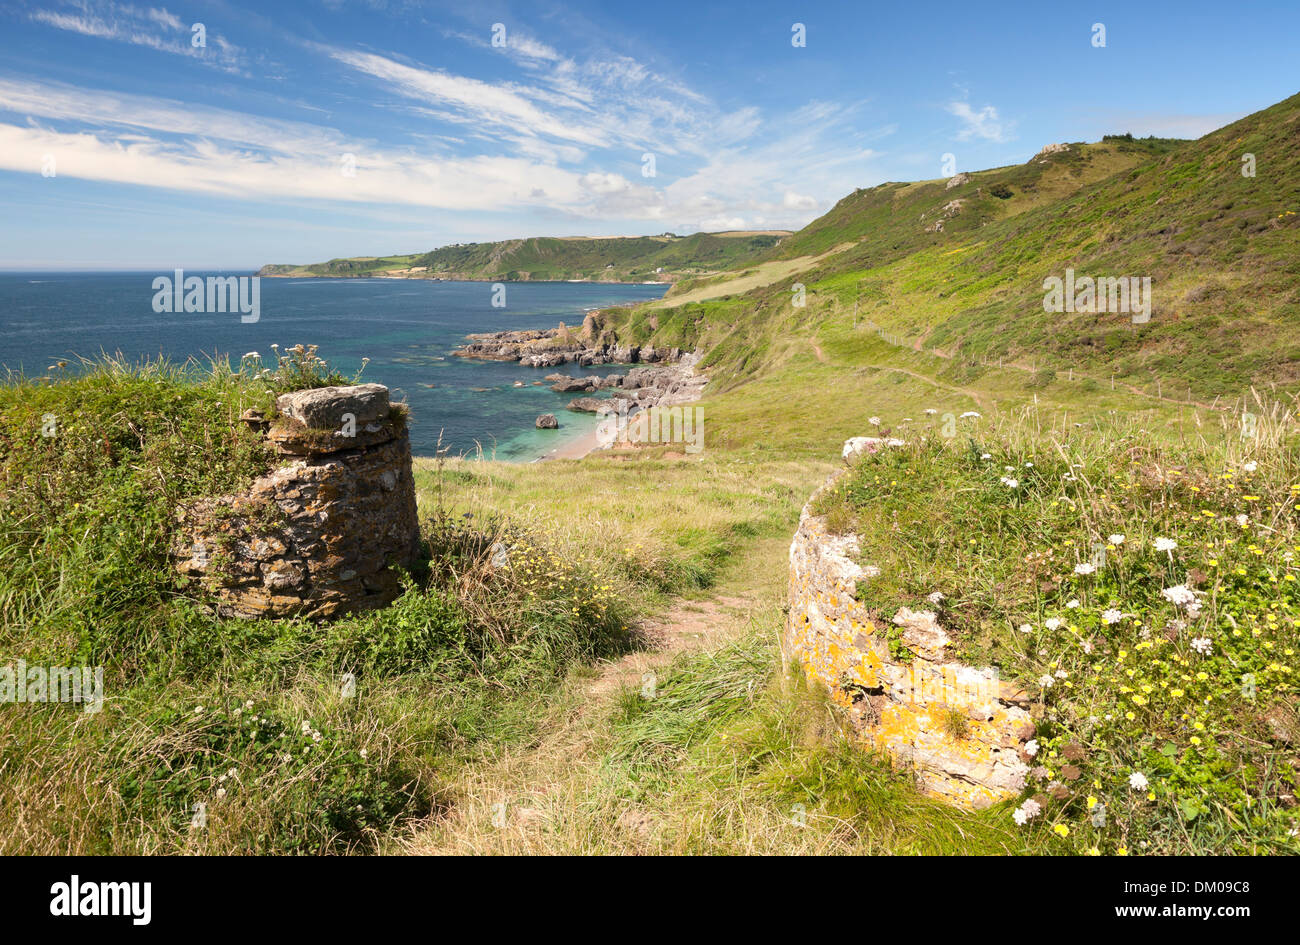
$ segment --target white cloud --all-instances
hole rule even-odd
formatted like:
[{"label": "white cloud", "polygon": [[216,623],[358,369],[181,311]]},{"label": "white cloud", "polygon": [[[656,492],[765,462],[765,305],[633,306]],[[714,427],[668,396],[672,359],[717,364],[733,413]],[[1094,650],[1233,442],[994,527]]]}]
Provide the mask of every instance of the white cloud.
[{"label": "white cloud", "polygon": [[242,55],[238,48],[216,32],[205,37],[212,47],[194,47],[191,42],[193,24],[186,24],[178,16],[163,8],[141,8],[108,0],[101,2],[65,2],[61,10],[40,9],[30,14],[30,19],[56,29],[96,38],[129,43],[173,54],[186,56],[230,72],[240,72]]},{"label": "white cloud", "polygon": [[1009,139],[1013,123],[1005,123],[1000,119],[997,109],[991,105],[987,105],[975,112],[966,101],[952,101],[946,106],[946,110],[964,123],[957,135],[958,140],[968,140],[976,138],[1002,143]]}]

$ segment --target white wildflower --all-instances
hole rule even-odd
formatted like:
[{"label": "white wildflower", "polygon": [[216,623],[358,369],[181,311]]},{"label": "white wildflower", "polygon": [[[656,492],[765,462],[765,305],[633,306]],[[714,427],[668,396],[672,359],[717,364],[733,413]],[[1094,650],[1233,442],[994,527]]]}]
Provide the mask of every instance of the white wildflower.
[{"label": "white wildflower", "polygon": [[1254,461],[1249,461],[1245,463],[1244,462],[1243,467],[1244,471],[1248,473],[1254,473],[1257,468],[1257,463]]},{"label": "white wildflower", "polygon": [[1024,746],[1024,751],[1028,756],[1033,757],[1038,753],[1039,745],[1036,739],[1029,739]]},{"label": "white wildflower", "polygon": [[880,418],[875,416],[871,416],[868,421],[870,425],[876,426],[880,426],[881,422]]},{"label": "white wildflower", "polygon": [[1149,786],[1148,780],[1142,772],[1132,772],[1129,777],[1129,784],[1132,789],[1140,791],[1146,790]]},{"label": "white wildflower", "polygon": [[1103,624],[1112,625],[1119,622],[1123,617],[1122,611],[1111,608],[1104,611],[1101,616]]},{"label": "white wildflower", "polygon": [[977,412],[973,411],[967,411],[960,415],[960,419],[973,418],[980,418],[981,414]]},{"label": "white wildflower", "polygon": [[1192,604],[1196,601],[1195,591],[1182,584],[1163,589],[1161,593],[1163,597],[1172,604],[1179,607],[1186,607]]},{"label": "white wildflower", "polygon": [[1020,483],[1018,479],[1005,477],[1001,477],[1001,482],[1009,488],[1014,489],[1018,487]]},{"label": "white wildflower", "polygon": [[1047,618],[1045,622],[1046,628],[1052,631],[1058,630],[1062,626],[1064,625],[1064,619],[1057,617]]},{"label": "white wildflower", "polygon": [[1050,675],[1045,674],[1038,679],[1039,686],[1044,689],[1050,688],[1055,682],[1054,678]]},{"label": "white wildflower", "polygon": [[1208,656],[1212,649],[1212,641],[1206,637],[1196,637],[1191,642],[1191,647],[1196,651],[1203,656]]},{"label": "white wildflower", "polygon": [[927,599],[931,604],[938,605],[942,603],[946,599],[944,594],[940,591],[936,591],[928,595]]},{"label": "white wildflower", "polygon": [[1168,538],[1160,537],[1155,539],[1153,544],[1156,551],[1160,551],[1171,552],[1178,548],[1177,541]]},{"label": "white wildflower", "polygon": [[1076,599],[1072,599],[1065,604],[1067,609],[1076,609],[1080,606],[1080,602]]},{"label": "white wildflower", "polygon": [[1028,623],[1024,623],[1019,626],[1019,632],[1026,634],[1033,632],[1033,626]]},{"label": "white wildflower", "polygon": [[1126,536],[1124,534],[1116,533],[1108,536],[1108,542],[1116,546],[1123,544]]},{"label": "white wildflower", "polygon": [[1034,799],[1028,799],[1018,808],[1013,813],[1013,818],[1016,824],[1022,826],[1041,812],[1041,806]]},{"label": "white wildflower", "polygon": [[1074,573],[1078,575],[1089,575],[1095,572],[1096,570],[1095,566],[1089,562],[1082,562],[1074,566]]}]

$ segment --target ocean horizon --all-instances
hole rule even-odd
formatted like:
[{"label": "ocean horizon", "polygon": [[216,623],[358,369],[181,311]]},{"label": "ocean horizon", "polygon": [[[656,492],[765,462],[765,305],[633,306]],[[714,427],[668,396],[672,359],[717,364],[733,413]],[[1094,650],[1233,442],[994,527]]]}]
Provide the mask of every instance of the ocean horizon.
[{"label": "ocean horizon", "polygon": [[[45,376],[51,364],[120,354],[133,362],[161,357],[176,362],[226,357],[236,367],[243,355],[256,352],[266,364],[274,358],[271,346],[318,345],[318,354],[343,375],[388,385],[395,400],[405,400],[411,408],[412,451],[419,457],[438,453],[529,462],[596,429],[596,417],[564,409],[573,396],[534,383],[560,368],[534,369],[513,362],[469,361],[452,355],[469,333],[579,325],[588,310],[661,298],[667,284],[571,282],[505,282],[505,306],[493,307],[493,283],[383,278],[261,278],[258,320],[245,323],[239,312],[213,313],[155,312],[153,279],[173,275],[172,270],[0,271],[0,370],[8,376]],[[185,276],[252,276],[251,270],[185,270]],[[537,430],[534,419],[541,413],[557,414],[560,430]],[[599,373],[618,372],[618,366],[603,365]]]}]

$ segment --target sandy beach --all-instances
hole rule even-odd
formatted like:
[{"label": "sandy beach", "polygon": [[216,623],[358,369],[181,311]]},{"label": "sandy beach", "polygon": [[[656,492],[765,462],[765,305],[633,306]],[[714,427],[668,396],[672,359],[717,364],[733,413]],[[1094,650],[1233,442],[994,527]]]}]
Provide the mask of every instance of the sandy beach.
[{"label": "sandy beach", "polygon": [[602,448],[597,431],[593,430],[570,439],[539,457],[535,461],[541,461],[559,459],[581,459],[598,449]]}]

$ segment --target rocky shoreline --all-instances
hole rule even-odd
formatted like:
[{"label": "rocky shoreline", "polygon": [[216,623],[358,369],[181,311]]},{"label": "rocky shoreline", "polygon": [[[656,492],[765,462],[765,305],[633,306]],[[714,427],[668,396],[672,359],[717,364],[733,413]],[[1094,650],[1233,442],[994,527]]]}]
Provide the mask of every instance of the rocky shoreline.
[{"label": "rocky shoreline", "polygon": [[611,400],[627,400],[629,409],[681,405],[698,400],[709,378],[695,371],[700,355],[675,348],[624,344],[596,339],[595,314],[589,314],[580,332],[562,325],[554,329],[511,330],[467,335],[467,344],[452,353],[458,357],[481,360],[514,361],[526,367],[543,368],[571,364],[586,368],[608,364],[627,364],[638,365],[622,373],[573,377],[567,374],[554,373],[546,377],[555,392],[591,395],[602,389],[613,389],[610,400],[599,400],[589,396],[575,398],[567,407],[572,410],[595,413],[614,409]]}]

